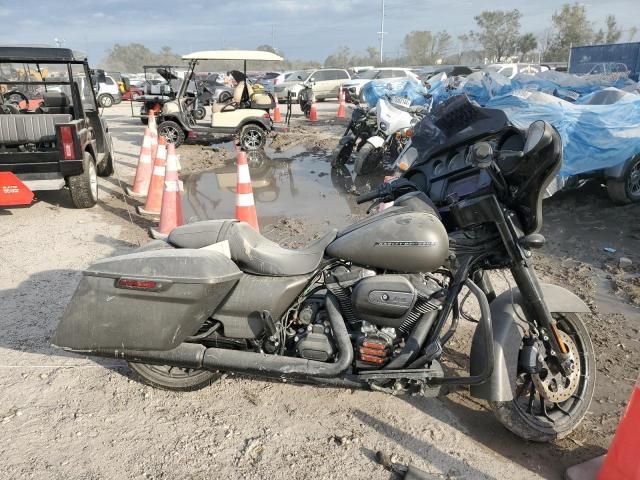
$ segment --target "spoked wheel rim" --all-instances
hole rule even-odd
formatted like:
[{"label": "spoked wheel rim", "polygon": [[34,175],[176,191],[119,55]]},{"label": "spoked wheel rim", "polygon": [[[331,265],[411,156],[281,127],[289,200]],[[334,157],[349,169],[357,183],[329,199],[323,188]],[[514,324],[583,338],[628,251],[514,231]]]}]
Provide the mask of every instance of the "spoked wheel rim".
[{"label": "spoked wheel rim", "polygon": [[169,143],[175,144],[179,138],[179,133],[176,127],[170,126],[162,126],[160,129],[160,135],[165,137],[166,141]]},{"label": "spoked wheel rim", "polygon": [[243,144],[245,148],[250,149],[258,149],[262,145],[263,135],[262,131],[256,128],[251,128],[244,133],[243,138]]},{"label": "spoked wheel rim", "polygon": [[629,172],[627,180],[627,186],[629,194],[634,197],[640,197],[640,158],[637,158],[634,164]]},{"label": "spoked wheel rim", "polygon": [[112,104],[112,99],[108,96],[103,96],[101,102],[102,106],[106,107],[110,107]]},{"label": "spoked wheel rim", "polygon": [[562,429],[563,425],[573,422],[573,417],[579,416],[584,403],[591,401],[587,392],[588,383],[593,380],[589,378],[589,362],[593,361],[586,355],[587,351],[584,341],[579,335],[568,316],[557,316],[557,325],[574,361],[574,368],[578,371],[565,376],[559,373],[552,362],[548,362],[547,352],[541,352],[545,358],[543,362],[544,368],[539,374],[532,375],[524,372],[519,372],[516,382],[516,389],[513,404],[524,421],[538,428],[555,428]]},{"label": "spoked wheel rim", "polygon": [[141,366],[157,375],[168,378],[177,379],[192,378],[201,374],[205,371],[196,369],[164,365],[138,364],[139,368]]},{"label": "spoked wheel rim", "polygon": [[95,165],[93,161],[91,161],[88,168],[89,170],[89,177],[90,189],[91,195],[93,200],[96,201],[98,196],[98,182],[97,173]]}]

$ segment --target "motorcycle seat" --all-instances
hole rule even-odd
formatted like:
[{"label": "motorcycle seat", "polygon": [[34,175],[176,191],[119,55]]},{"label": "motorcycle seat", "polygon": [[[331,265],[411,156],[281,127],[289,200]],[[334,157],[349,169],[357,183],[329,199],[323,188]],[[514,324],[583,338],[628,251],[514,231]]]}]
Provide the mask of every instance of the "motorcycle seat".
[{"label": "motorcycle seat", "polygon": [[168,236],[167,242],[177,248],[199,249],[226,240],[228,241],[232,259],[243,272],[252,274],[275,276],[292,276],[309,274],[315,270],[323,259],[326,247],[336,238],[337,230],[332,230],[306,247],[298,249],[287,249],[266,238],[252,228],[249,224],[235,220],[208,220],[189,224],[176,228]]}]

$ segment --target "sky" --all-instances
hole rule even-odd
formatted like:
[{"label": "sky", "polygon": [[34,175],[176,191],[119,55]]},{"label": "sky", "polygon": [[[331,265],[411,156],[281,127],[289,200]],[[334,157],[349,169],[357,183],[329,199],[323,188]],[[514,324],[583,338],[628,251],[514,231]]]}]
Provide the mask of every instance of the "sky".
[{"label": "sky", "polygon": [[[322,61],[340,46],[348,46],[353,52],[364,53],[367,46],[378,46],[382,0],[243,0],[239,1],[111,0],[0,0],[0,44],[53,44],[57,38],[67,47],[87,52],[91,64],[99,64],[114,44],[141,43],[156,51],[165,44],[181,55],[192,51],[231,48],[252,49],[262,44],[273,44],[289,58]],[[403,36],[413,30],[449,31],[454,37],[475,28],[474,16],[485,10],[518,8],[523,15],[521,32],[540,33],[551,26],[551,15],[567,0],[386,0],[384,51],[387,56],[400,55]],[[640,27],[640,0],[592,0],[586,4],[589,17],[597,28],[603,26],[606,15],[615,14],[621,28]]]}]

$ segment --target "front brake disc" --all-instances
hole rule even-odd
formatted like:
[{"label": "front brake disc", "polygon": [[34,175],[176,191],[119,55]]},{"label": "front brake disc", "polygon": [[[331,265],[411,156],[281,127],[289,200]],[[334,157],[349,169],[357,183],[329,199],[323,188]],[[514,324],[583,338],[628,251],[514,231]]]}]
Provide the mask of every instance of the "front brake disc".
[{"label": "front brake disc", "polygon": [[568,350],[569,358],[573,365],[571,373],[565,376],[556,368],[552,368],[546,364],[544,370],[531,376],[538,392],[548,401],[556,403],[560,403],[569,399],[575,392],[579,384],[580,372],[579,352],[572,338],[563,331],[558,331]]}]

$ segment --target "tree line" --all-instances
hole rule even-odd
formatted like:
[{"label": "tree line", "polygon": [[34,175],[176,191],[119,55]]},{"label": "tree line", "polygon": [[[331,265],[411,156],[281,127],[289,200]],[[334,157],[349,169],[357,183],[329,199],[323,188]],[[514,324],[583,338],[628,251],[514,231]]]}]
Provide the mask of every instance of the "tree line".
[{"label": "tree line", "polygon": [[[317,67],[382,66],[452,64],[481,64],[486,62],[521,61],[567,62],[570,46],[610,43],[633,40],[639,32],[635,27],[622,31],[614,15],[608,15],[602,28],[588,18],[586,5],[578,3],[567,3],[553,13],[549,27],[539,34],[521,31],[522,14],[518,9],[485,11],[474,17],[476,29],[454,37],[445,30],[434,32],[427,30],[413,31],[406,34],[402,44],[402,54],[385,58],[381,63],[379,49],[370,45],[363,54],[354,53],[347,45],[339,47],[321,63],[314,61],[287,59],[281,64],[252,62],[251,68],[255,70],[292,70]],[[100,66],[108,70],[134,73],[142,71],[143,65],[186,65],[170,47],[162,47],[157,53],[141,44],[133,43],[126,45],[115,44]],[[241,68],[240,62],[203,62],[202,70],[221,71]],[[284,52],[275,49],[269,45],[260,45],[256,49],[275,52],[285,57]]]}]

